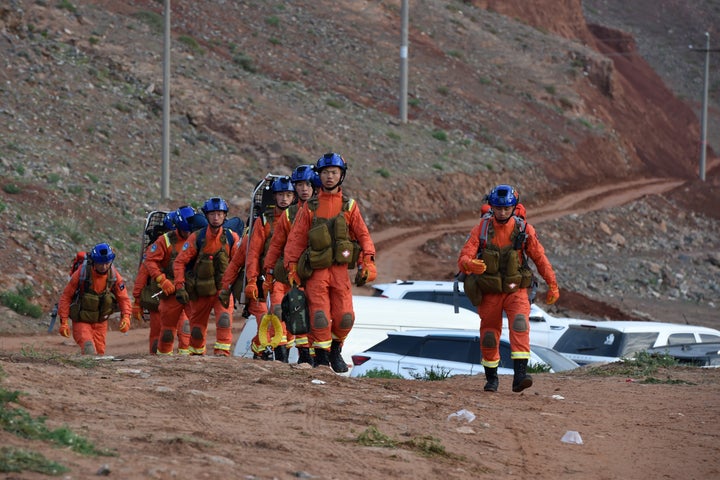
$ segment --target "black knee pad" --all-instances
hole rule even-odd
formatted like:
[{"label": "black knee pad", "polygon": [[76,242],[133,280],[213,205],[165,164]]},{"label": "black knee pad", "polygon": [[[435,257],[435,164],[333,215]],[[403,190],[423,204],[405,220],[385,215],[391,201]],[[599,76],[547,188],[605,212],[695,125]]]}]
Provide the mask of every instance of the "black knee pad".
[{"label": "black knee pad", "polygon": [[481,345],[483,347],[489,348],[493,348],[497,346],[496,338],[494,333],[490,331],[486,331],[482,338]]},{"label": "black knee pad", "polygon": [[327,317],[324,312],[320,310],[316,312],[313,318],[313,327],[318,329],[323,328],[329,327],[329,323]]},{"label": "black knee pad", "polygon": [[217,327],[223,328],[227,328],[231,326],[230,318],[229,314],[227,312],[223,312],[220,316],[217,323]]},{"label": "black knee pad", "polygon": [[528,324],[526,316],[523,314],[517,314],[514,318],[512,325],[512,330],[519,332],[524,332],[528,330]]},{"label": "black knee pad", "polygon": [[172,343],[174,342],[174,338],[173,333],[171,330],[163,330],[160,341],[163,343]]},{"label": "black knee pad", "polygon": [[352,313],[344,313],[341,318],[340,324],[340,328],[345,329],[351,329],[354,323],[354,317]]},{"label": "black knee pad", "polygon": [[191,337],[194,339],[200,340],[204,338],[203,337],[202,331],[200,327],[193,327],[191,331]]}]

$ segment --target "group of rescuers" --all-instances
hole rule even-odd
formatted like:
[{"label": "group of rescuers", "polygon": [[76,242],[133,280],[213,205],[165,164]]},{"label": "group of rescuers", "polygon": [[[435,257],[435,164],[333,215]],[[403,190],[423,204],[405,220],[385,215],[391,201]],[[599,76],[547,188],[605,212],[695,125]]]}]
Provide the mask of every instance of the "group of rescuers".
[{"label": "group of rescuers", "polygon": [[[142,292],[150,287],[160,304],[150,314],[149,353],[170,356],[176,350],[178,354],[205,355],[209,316],[214,312],[216,337],[212,352],[217,356],[230,356],[234,305],[238,290],[236,283],[246,279],[244,287],[246,313],[254,316],[259,325],[268,312],[281,318],[281,301],[293,285],[305,290],[309,312],[310,328],[308,334],[292,335],[282,321],[282,338],[274,349],[262,335],[275,336],[276,332],[260,327],[251,344],[254,359],[287,361],[293,345],[298,351],[298,364],[329,367],[338,374],[349,370],[341,355],[343,343],[353,327],[354,316],[349,268],[357,267],[356,286],[376,280],[375,247],[356,201],[344,195],[341,188],[347,172],[346,161],[337,153],[326,153],[314,165],[299,165],[289,177],[275,177],[269,187],[275,200],[240,233],[225,227],[229,205],[220,197],[209,198],[202,207],[203,226],[195,230],[190,220],[199,216],[193,207],[183,206],[167,214],[164,223],[167,232],[158,236],[146,249],[135,280],[132,303],[122,277],[112,264],[116,256],[109,244],[99,243],[88,253],[86,262],[72,273],[58,304],[59,332],[64,337],[72,336],[83,354],[104,355],[107,320],[116,308],[120,310],[119,331],[128,332],[132,318],[143,321]],[[530,271],[526,259],[531,259],[548,286],[546,304],[555,303],[560,296],[555,274],[533,227],[525,221],[525,212],[516,190],[511,185],[498,185],[487,195],[480,222],[473,228],[458,257],[458,267],[480,315],[481,354],[486,378],[485,391],[498,391],[499,344],[503,311],[507,314],[514,371],[512,390],[517,393],[533,385],[527,367],[529,357]]]}]

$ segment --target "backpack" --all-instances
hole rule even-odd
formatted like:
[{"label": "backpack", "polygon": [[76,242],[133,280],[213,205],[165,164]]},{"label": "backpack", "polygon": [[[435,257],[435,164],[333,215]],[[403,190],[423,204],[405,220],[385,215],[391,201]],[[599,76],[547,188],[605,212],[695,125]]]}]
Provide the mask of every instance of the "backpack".
[{"label": "backpack", "polygon": [[285,322],[288,332],[295,335],[305,334],[309,332],[310,328],[309,320],[310,314],[307,304],[307,300],[304,292],[294,285],[283,298],[281,303],[282,315],[282,320]]}]

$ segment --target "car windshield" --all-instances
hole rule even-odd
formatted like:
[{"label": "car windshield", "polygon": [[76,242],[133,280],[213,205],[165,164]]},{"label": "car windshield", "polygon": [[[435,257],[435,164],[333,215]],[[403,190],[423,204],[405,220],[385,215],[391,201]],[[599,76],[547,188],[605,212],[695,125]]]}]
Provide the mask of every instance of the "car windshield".
[{"label": "car windshield", "polygon": [[607,330],[599,328],[576,328],[570,327],[560,338],[553,349],[563,353],[609,357],[623,357],[644,350],[653,346],[658,336],[658,332],[641,332],[625,333],[614,330]]}]

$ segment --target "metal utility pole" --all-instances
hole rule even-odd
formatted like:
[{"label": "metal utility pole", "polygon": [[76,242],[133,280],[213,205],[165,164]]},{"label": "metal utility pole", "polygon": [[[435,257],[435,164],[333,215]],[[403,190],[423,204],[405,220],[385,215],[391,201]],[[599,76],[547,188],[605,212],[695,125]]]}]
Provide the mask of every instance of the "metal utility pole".
[{"label": "metal utility pole", "polygon": [[169,162],[170,140],[170,52],[171,38],[170,34],[171,28],[170,13],[171,11],[170,6],[171,0],[164,0],[164,39],[163,62],[163,118],[162,141],[162,174],[161,189],[162,199],[166,200],[170,198],[170,166]]},{"label": "metal utility pole", "polygon": [[709,67],[710,49],[710,39],[709,32],[706,32],[705,66],[704,77],[704,90],[703,95],[702,118],[701,126],[702,130],[701,150],[701,154],[699,172],[701,181],[705,181],[706,159],[707,144],[708,104]]},{"label": "metal utility pole", "polygon": [[400,75],[400,106],[399,104],[400,118],[403,123],[407,123],[407,111],[408,79],[408,26],[409,8],[408,4],[409,0],[402,0],[401,15],[401,41],[400,58],[401,62]]}]

